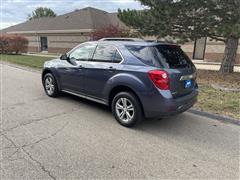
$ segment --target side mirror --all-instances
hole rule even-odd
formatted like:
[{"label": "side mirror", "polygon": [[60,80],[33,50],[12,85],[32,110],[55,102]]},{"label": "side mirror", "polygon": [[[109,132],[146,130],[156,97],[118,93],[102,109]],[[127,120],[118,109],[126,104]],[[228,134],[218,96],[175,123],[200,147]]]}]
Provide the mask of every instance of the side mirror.
[{"label": "side mirror", "polygon": [[60,59],[63,60],[69,60],[69,56],[68,58],[67,54],[64,54],[60,56]]}]

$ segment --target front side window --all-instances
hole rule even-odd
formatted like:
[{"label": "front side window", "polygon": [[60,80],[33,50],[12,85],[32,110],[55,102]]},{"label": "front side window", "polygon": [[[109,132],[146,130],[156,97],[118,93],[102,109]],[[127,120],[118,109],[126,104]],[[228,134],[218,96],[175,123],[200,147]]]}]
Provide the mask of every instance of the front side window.
[{"label": "front side window", "polygon": [[112,46],[106,45],[98,45],[98,47],[97,47],[93,57],[93,61],[104,62],[114,62],[119,63],[122,59],[116,48]]},{"label": "front side window", "polygon": [[82,45],[79,45],[81,46],[77,48],[72,52],[71,53],[69,56],[70,59],[74,59],[78,61],[86,61],[90,58],[91,58],[92,55],[96,47],[96,44],[86,44]]}]

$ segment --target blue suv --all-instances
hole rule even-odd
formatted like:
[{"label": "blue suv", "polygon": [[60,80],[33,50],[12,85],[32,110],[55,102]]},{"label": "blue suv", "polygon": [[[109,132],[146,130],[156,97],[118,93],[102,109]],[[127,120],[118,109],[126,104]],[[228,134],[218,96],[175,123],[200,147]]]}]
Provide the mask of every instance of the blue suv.
[{"label": "blue suv", "polygon": [[146,42],[142,40],[130,39],[105,39],[100,41],[96,41],[86,42],[79,45],[66,54],[62,55],[60,58],[45,62],[42,74],[42,80],[45,91],[48,96],[53,97],[58,96],[60,92],[68,93],[110,106],[113,114],[118,122],[123,126],[130,127],[143,118],[158,118],[183,112],[192,107],[197,100],[198,88],[196,81],[196,69],[191,61],[178,45],[161,42]]}]

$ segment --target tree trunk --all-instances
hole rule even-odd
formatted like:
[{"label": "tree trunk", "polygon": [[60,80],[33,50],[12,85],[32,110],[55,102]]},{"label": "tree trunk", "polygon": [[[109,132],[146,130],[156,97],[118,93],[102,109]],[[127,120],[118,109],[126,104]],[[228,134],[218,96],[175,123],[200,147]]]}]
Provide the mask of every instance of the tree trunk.
[{"label": "tree trunk", "polygon": [[234,70],[234,66],[237,53],[239,39],[234,37],[229,37],[231,38],[228,38],[225,44],[226,45],[224,55],[221,66],[220,71],[222,73],[232,73]]}]

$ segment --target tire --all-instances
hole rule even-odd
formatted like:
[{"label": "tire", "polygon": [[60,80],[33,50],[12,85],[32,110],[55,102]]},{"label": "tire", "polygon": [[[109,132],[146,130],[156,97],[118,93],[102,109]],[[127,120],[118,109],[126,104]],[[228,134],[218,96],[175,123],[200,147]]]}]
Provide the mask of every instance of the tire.
[{"label": "tire", "polygon": [[53,75],[51,73],[47,73],[44,77],[43,82],[44,89],[46,94],[50,97],[57,97],[60,93],[58,87],[57,82]]},{"label": "tire", "polygon": [[139,101],[137,97],[133,93],[129,92],[120,92],[114,97],[111,105],[111,109],[114,116],[118,123],[126,127],[133,127],[138,122],[142,120],[143,114],[141,106]]}]

